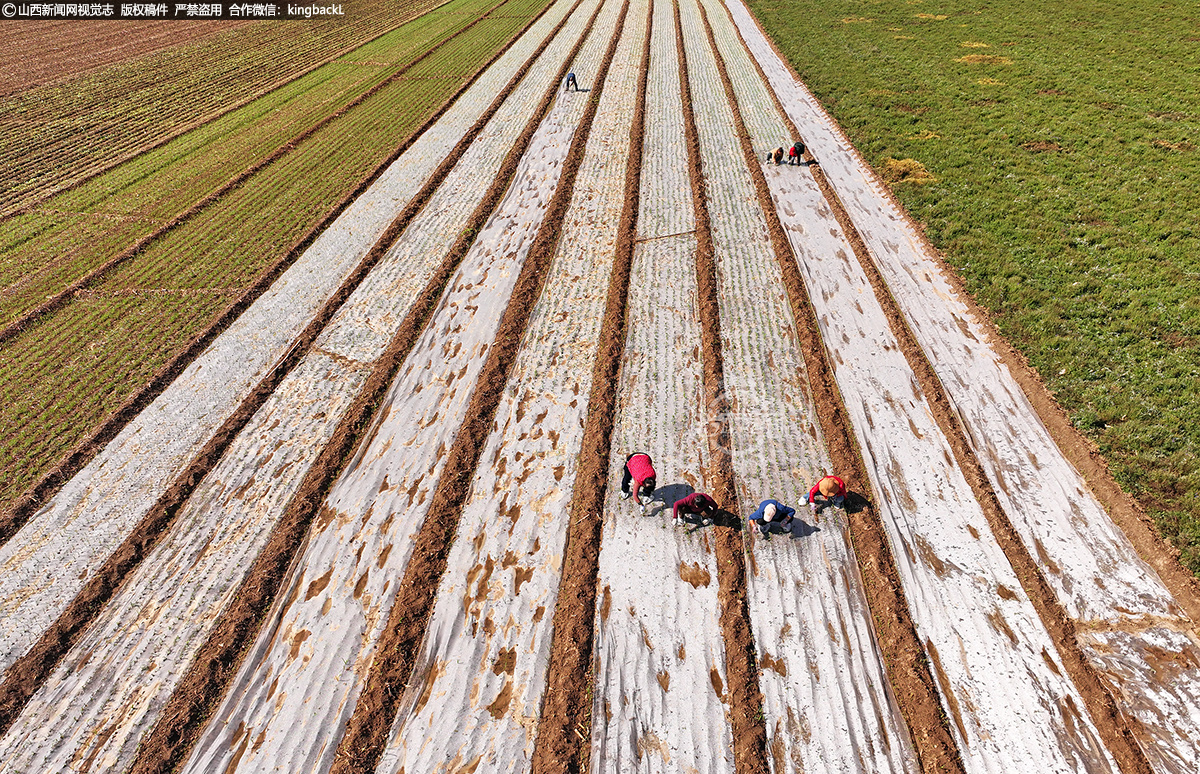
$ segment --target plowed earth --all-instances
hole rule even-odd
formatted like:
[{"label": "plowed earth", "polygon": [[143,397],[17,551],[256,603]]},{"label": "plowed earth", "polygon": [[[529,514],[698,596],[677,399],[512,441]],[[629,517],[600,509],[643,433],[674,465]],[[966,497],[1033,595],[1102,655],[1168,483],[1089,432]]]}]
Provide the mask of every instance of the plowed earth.
[{"label": "plowed earth", "polygon": [[184,22],[164,21],[97,21],[81,24],[68,21],[0,21],[0,38],[17,42],[0,50],[0,96],[62,79],[183,43],[193,43],[229,28],[244,25],[245,21],[206,21]]},{"label": "plowed earth", "polygon": [[[1200,767],[1200,652],[1190,589],[1155,573],[1165,560],[1148,541],[1131,542],[1108,513],[1127,508],[1108,485],[1092,487],[1069,460],[1078,444],[1007,350],[826,114],[778,57],[739,0],[555,0],[193,364],[1,547],[0,768],[23,771],[428,772],[1102,772],[1184,774]],[[654,457],[658,487],[642,511],[619,491],[623,462],[636,450]],[[852,490],[845,507],[806,508],[800,498],[823,472],[842,474]],[[797,507],[797,519],[764,535],[746,518],[767,498]],[[695,490],[715,495],[718,513],[672,520],[673,504]],[[796,166],[763,160],[800,137],[811,152]],[[326,305],[303,304],[320,266]],[[218,392],[204,380],[236,371],[242,380]]]}]

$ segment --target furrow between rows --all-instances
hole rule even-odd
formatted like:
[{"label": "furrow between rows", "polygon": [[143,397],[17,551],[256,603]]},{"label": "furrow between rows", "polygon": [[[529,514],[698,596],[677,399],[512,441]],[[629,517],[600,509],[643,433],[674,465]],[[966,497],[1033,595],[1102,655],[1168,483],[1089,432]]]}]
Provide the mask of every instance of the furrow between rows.
[{"label": "furrow between rows", "polygon": [[[696,56],[694,80],[710,98],[696,103],[702,153],[714,204],[713,231],[721,288],[722,350],[732,432],[732,454],[742,512],[749,513],[763,500],[774,499],[799,508],[790,532],[775,526],[776,541],[755,540],[747,545],[749,565],[747,594],[758,652],[768,730],[768,750],[776,772],[821,769],[848,771],[917,771],[916,760],[886,678],[844,514],[832,509],[812,524],[805,523],[800,498],[830,466],[809,391],[808,378],[784,283],[750,172],[733,158],[759,166],[759,153],[745,154],[738,139],[745,125],[741,106],[748,106],[755,125],[781,129],[768,123],[770,100],[756,71],[746,65],[745,52],[725,35],[724,10],[717,4],[711,16],[690,3],[681,6]],[[703,32],[715,29],[721,59],[715,59]],[[730,111],[724,80],[739,98]]]},{"label": "furrow between rows", "polygon": [[[314,351],[283,382],[200,485],[160,543],[41,690],[0,745],[0,758],[15,764],[53,766],[88,758],[125,770],[137,743],[151,724],[260,551],[285,508],[366,379],[437,269],[448,260],[452,241],[445,238],[465,229],[515,139],[517,129],[532,113],[544,87],[529,78],[503,105],[410,227],[352,295],[316,343]],[[529,33],[535,46],[570,8],[564,2]],[[51,723],[65,702],[74,708],[70,722]],[[499,69],[511,79],[513,67]]]},{"label": "furrow between rows", "polygon": [[[448,758],[451,767],[485,759],[496,770],[519,770],[528,767],[546,680],[552,617],[562,570],[569,504],[591,388],[591,376],[624,193],[625,165],[611,160],[625,158],[631,117],[627,107],[635,95],[646,8],[630,5],[626,29],[606,83],[550,271],[507,384],[464,508],[419,659],[376,772],[429,771]],[[596,88],[585,57],[573,69],[582,84]],[[584,94],[567,93],[560,99],[585,100]]]},{"label": "furrow between rows", "polygon": [[[428,513],[449,449],[462,422],[505,309],[554,190],[579,114],[560,102],[541,123],[498,210],[485,225],[385,399],[366,438],[325,499],[304,550],[290,574],[291,596],[279,598],[224,701],[200,738],[183,771],[252,770],[263,765],[306,766],[329,770],[376,656],[376,648],[423,522],[446,515]],[[576,40],[591,25],[589,9],[585,3],[536,66],[556,73]],[[543,75],[530,82],[556,81]]]}]

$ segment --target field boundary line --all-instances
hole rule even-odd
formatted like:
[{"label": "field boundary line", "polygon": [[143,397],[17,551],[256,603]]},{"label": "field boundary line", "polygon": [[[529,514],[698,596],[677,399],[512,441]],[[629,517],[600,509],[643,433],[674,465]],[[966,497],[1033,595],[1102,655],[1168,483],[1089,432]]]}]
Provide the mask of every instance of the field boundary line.
[{"label": "field boundary line", "polygon": [[[199,483],[217,463],[231,443],[292,370],[303,360],[324,328],[432,196],[464,152],[494,114],[518,79],[514,77],[508,88],[501,93],[430,176],[428,180],[396,218],[286,352],[183,471],[36,644],[10,667],[0,687],[0,734],[4,734],[31,697],[79,639],[123,581],[152,549]],[[421,296],[431,308],[458,260],[448,260],[430,282],[439,288],[436,294],[427,289]],[[524,29],[477,71],[476,78],[523,34]],[[552,5],[549,1],[541,12],[531,20],[525,29],[533,25]]]},{"label": "field boundary line", "polygon": [[[938,699],[934,679],[909,612],[907,601],[878,515],[868,501],[857,513],[849,513],[854,554],[868,559],[858,562],[874,619],[876,640],[885,658],[888,676],[924,771],[964,771],[962,760],[949,728],[949,721]],[[794,252],[784,233],[763,175],[722,62],[721,73],[730,97],[746,162],[768,221],[768,230],[781,269],[809,375],[809,384],[834,468],[850,473],[846,481],[869,481],[858,444],[846,429],[850,423],[818,330],[816,316],[807,295]],[[750,52],[731,15],[730,23],[771,96],[776,110],[796,139],[802,137],[780,103],[757,59]],[[711,26],[701,5],[710,36]]]},{"label": "field boundary line", "polygon": [[[156,230],[146,235],[41,304],[0,329],[0,346],[24,331],[31,324],[62,307],[76,293],[92,284],[145,249],[164,235],[187,222],[278,160],[287,155],[330,123],[346,115],[383,89],[400,79],[405,73],[489,16],[492,11],[512,0],[500,0],[497,4],[469,24],[429,49],[348,103],[282,143],[273,151],[228,180],[218,188],[159,226]],[[82,244],[72,254],[84,249]]]},{"label": "field boundary line", "polygon": [[[613,388],[618,382],[626,334],[627,297],[636,236],[644,139],[645,107],[653,24],[653,2],[647,2],[647,22],[634,116],[631,126],[625,184],[625,196],[588,404],[588,411],[571,502],[561,581],[554,613],[547,678],[531,762],[532,774],[589,771],[591,714],[595,678],[592,664],[599,552],[601,543],[602,517],[617,396]],[[551,704],[550,695],[560,697]]]},{"label": "field boundary line", "polygon": [[549,2],[490,59],[484,63],[387,157],[338,202],[278,260],[264,270],[254,282],[204,330],[196,335],[141,388],[133,394],[105,420],[95,427],[90,435],[61,457],[58,463],[26,490],[0,518],[0,545],[6,543],[44,502],[50,498],[149,404],[246,309],[270,287],[347,207],[373,184],[375,180],[448,111],[450,107],[483,73],[496,60],[547,11]]},{"label": "field boundary line", "polygon": [[[470,400],[465,418],[446,457],[445,467],[430,498],[429,512],[441,517],[426,520],[416,538],[414,549],[371,663],[370,670],[337,749],[330,774],[366,774],[373,771],[384,748],[401,699],[419,654],[452,541],[483,449],[529,319],[542,290],[548,267],[559,239],[559,227],[571,197],[592,124],[627,13],[629,0],[623,0],[619,18],[560,174],[560,178],[517,279]],[[565,61],[522,137],[531,137],[552,106],[560,87],[606,5],[601,1]]]},{"label": "field boundary line", "polygon": [[708,192],[703,170],[683,33],[679,0],[672,0],[685,133],[697,236],[696,267],[704,388],[708,413],[707,440],[710,452],[709,469],[705,475],[711,493],[722,509],[714,527],[714,543],[721,609],[719,618],[725,647],[726,670],[735,770],[739,774],[766,774],[768,770],[766,729],[756,650],[745,591],[746,585],[745,551],[732,460],[730,433],[727,418],[730,412],[724,381],[718,282],[711,223],[707,203]]},{"label": "field boundary line", "polygon": [[[320,504],[371,423],[385,394],[428,321],[443,290],[480,229],[502,195],[507,183],[491,187],[443,262],[417,298],[387,350],[378,358],[359,395],[344,415],[330,441],[312,466],[236,595],[185,674],[142,744],[130,772],[155,772],[178,769],[239,668],[244,652],[257,636],[262,622],[262,611],[270,607],[308,538],[308,529]],[[544,40],[437,169],[421,193],[422,206],[518,84],[529,62],[539,55],[569,19],[569,12]],[[501,50],[478,70],[482,73],[553,6],[551,1]],[[515,171],[516,161],[510,158],[503,169]],[[384,246],[384,253],[401,229]]]},{"label": "field boundary line", "polygon": [[16,204],[0,210],[0,224],[13,217],[30,212],[40,204],[62,193],[66,193],[111,170],[146,153],[153,151],[186,134],[202,127],[290,84],[358,49],[368,45],[409,23],[434,12],[453,1],[442,0],[442,2],[426,10],[408,18],[362,42],[342,49],[327,59],[319,62],[290,78],[269,83],[259,92],[220,111],[201,118],[150,144],[142,146],[124,155],[70,183],[58,188],[28,197],[31,201]]}]

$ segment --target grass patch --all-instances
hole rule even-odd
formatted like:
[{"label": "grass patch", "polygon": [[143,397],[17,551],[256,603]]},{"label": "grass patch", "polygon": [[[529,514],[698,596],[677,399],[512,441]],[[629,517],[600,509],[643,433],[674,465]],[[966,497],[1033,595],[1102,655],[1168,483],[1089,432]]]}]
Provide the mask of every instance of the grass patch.
[{"label": "grass patch", "polygon": [[[1200,152],[1200,85],[1180,63],[1196,61],[1200,22],[1193,4],[1171,0],[1150,7],[1130,0],[1114,0],[1098,15],[1094,4],[1075,0],[1040,6],[1008,0],[982,5],[954,0],[920,3],[920,14],[905,0],[871,2],[754,0],[750,5],[786,57],[913,216],[961,274],[976,299],[991,311],[1002,332],[1026,355],[1081,431],[1097,444],[1121,485],[1137,497],[1163,533],[1180,548],[1184,564],[1200,575],[1200,231]],[[844,19],[869,13],[875,24],[844,24]],[[1003,52],[959,55],[963,47]],[[914,186],[917,169],[931,176]]]}]

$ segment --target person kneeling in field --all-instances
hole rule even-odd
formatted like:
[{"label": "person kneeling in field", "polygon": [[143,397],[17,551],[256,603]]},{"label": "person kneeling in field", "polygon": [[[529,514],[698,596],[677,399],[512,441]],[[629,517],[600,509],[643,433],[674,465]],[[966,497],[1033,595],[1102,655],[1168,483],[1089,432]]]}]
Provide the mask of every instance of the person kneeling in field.
[{"label": "person kneeling in field", "polygon": [[826,506],[830,504],[836,507],[844,507],[847,491],[843,480],[833,475],[826,475],[818,481],[801,500],[808,505],[815,515],[822,506],[817,501],[818,497],[824,498]]},{"label": "person kneeling in field", "polygon": [[758,521],[757,525],[764,539],[769,539],[770,531],[773,524],[777,524],[786,530],[790,530],[795,510],[775,500],[766,500],[761,503],[756,511],[748,518],[752,522]]},{"label": "person kneeling in field", "polygon": [[702,517],[715,515],[718,505],[712,497],[704,493],[695,492],[675,502],[673,509],[673,526],[679,526],[681,514],[697,514]]},{"label": "person kneeling in field", "polygon": [[[623,472],[622,483],[622,499],[627,499],[632,495],[639,506],[642,514],[646,513],[647,503],[643,503],[639,495],[649,498],[653,493],[656,487],[655,472],[650,456],[644,453],[634,452],[627,457]],[[632,492],[630,487],[631,481],[634,485]]]}]

